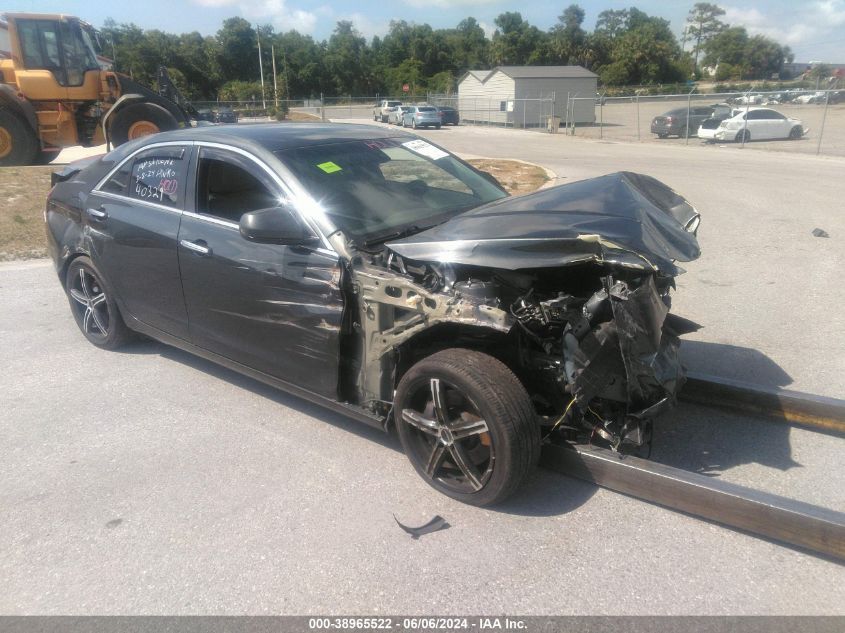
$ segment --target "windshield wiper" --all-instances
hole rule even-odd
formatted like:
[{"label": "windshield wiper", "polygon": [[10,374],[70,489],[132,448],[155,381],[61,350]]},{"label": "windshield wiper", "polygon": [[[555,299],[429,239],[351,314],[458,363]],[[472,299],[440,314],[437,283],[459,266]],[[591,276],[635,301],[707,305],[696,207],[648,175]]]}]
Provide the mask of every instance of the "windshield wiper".
[{"label": "windshield wiper", "polygon": [[437,224],[430,225],[421,227],[417,225],[412,225],[400,230],[398,230],[383,234],[369,239],[363,242],[364,246],[368,247],[377,244],[385,242],[389,240],[398,239],[424,231],[431,228]]}]

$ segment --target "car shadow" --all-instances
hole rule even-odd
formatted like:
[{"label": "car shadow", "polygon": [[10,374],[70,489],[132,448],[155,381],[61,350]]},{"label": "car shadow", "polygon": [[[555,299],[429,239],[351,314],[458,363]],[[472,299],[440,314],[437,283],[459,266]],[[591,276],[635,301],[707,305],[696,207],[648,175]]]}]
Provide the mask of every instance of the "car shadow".
[{"label": "car shadow", "polygon": [[[154,354],[171,361],[180,363],[241,388],[278,404],[332,425],[387,449],[404,453],[394,429],[386,433],[346,417],[327,408],[270,386],[182,350],[148,339],[121,348],[121,352],[131,354]],[[526,483],[513,498],[489,510],[495,512],[527,516],[551,516],[565,514],[584,504],[598,490],[596,486],[543,469],[537,469]]]},{"label": "car shadow", "polygon": [[[714,476],[741,465],[755,463],[783,471],[802,466],[791,457],[790,425],[682,402],[656,421],[651,459],[667,465],[702,474]],[[152,341],[142,341],[124,348],[127,353],[156,354],[166,359],[186,365],[301,413],[328,423],[387,449],[401,453],[402,449],[395,432],[385,433],[355,421],[331,410],[275,388],[184,351]],[[791,383],[791,376],[760,351],[735,346],[686,340],[683,346],[685,361],[697,371],[750,381],[766,387],[782,387]],[[549,516],[565,514],[587,502],[597,491],[597,486],[539,468],[515,497],[489,510],[496,512],[527,516]],[[730,376],[727,368],[742,368],[742,375]]]},{"label": "car shadow", "polygon": [[[714,476],[741,465],[754,463],[784,471],[802,466],[792,458],[790,438],[792,425],[771,421],[759,416],[731,412],[709,407],[680,402],[678,406],[656,421],[651,458],[667,465]],[[685,340],[681,346],[684,363],[689,371],[736,380],[768,388],[783,388],[792,383],[792,377],[769,357],[758,350],[732,345]]]}]

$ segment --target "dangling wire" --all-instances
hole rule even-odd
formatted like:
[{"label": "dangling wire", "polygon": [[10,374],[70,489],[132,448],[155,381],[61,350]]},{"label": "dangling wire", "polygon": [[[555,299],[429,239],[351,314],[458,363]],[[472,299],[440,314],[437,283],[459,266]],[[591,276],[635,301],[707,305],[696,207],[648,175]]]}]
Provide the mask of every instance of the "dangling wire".
[{"label": "dangling wire", "polygon": [[576,399],[574,397],[571,401],[567,406],[564,412],[558,419],[555,423],[552,428],[549,432],[542,440],[543,442],[548,439],[551,435],[563,421],[567,416]]}]

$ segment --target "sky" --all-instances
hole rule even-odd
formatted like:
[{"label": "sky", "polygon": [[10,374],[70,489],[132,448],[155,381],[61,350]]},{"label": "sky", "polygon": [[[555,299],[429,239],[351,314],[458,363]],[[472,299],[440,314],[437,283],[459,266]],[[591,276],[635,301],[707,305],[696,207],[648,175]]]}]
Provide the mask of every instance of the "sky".
[{"label": "sky", "polygon": [[[254,23],[270,23],[279,31],[295,29],[321,40],[329,36],[338,20],[349,19],[364,36],[384,35],[393,19],[428,24],[435,28],[452,28],[465,17],[474,16],[491,36],[495,17],[504,11],[519,11],[526,20],[544,30],[550,28],[563,10],[573,0],[564,0],[558,5],[546,1],[524,4],[510,0],[156,0],[105,2],[86,0],[13,0],[4,10],[76,15],[99,28],[109,16],[119,23],[130,22],[146,29],[158,29],[172,33],[198,31],[204,35],[214,34],[227,17],[240,16]],[[728,12],[722,19],[729,24],[745,26],[752,34],[764,34],[790,46],[799,62],[820,61],[845,64],[845,0],[732,0],[717,3]],[[673,0],[575,0],[586,11],[585,28],[592,31],[598,13],[606,9],[618,9],[635,6],[649,14],[669,19],[675,32],[680,36],[687,13],[695,0],[680,2]]]}]

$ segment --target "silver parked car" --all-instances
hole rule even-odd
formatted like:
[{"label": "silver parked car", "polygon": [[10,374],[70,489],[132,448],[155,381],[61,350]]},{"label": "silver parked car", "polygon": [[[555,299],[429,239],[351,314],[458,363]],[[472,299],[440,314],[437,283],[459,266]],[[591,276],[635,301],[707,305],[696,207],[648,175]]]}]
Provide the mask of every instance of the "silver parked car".
[{"label": "silver parked car", "polygon": [[401,125],[403,118],[404,114],[412,109],[412,106],[405,106],[401,105],[395,107],[388,110],[388,115],[387,122],[390,124]]},{"label": "silver parked car", "polygon": [[411,127],[415,129],[419,127],[428,127],[433,126],[439,130],[442,124],[440,116],[437,110],[434,106],[413,106],[406,111],[403,115],[402,124],[403,127]]}]

